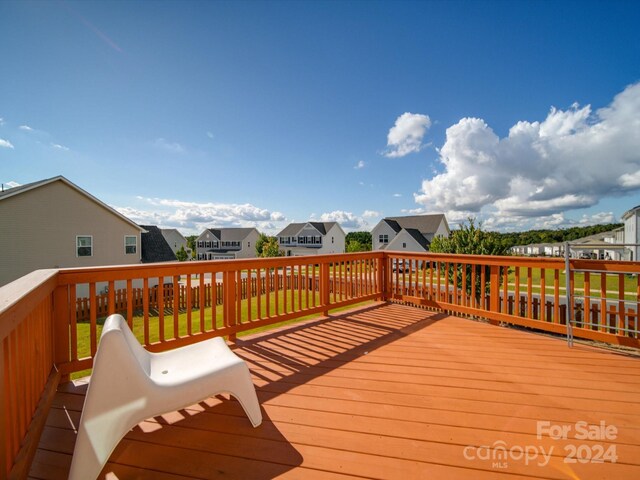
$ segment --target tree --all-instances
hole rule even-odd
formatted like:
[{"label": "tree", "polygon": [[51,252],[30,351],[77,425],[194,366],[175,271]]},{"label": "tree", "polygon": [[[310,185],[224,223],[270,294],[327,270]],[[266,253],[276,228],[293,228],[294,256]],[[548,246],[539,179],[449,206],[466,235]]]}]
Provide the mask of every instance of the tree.
[{"label": "tree", "polygon": [[186,237],[187,241],[187,248],[191,249],[191,254],[192,258],[196,259],[196,241],[198,237],[199,236],[193,235]]},{"label": "tree", "polygon": [[507,255],[507,248],[503,244],[498,233],[483,231],[481,221],[476,227],[476,219],[472,217],[468,217],[468,223],[462,223],[457,230],[454,230],[448,238],[438,236],[433,239],[430,246],[430,251],[438,253],[466,254],[485,255]]},{"label": "tree", "polygon": [[262,257],[263,248],[264,244],[268,242],[269,238],[266,234],[262,233],[260,233],[259,237],[256,242],[255,246],[256,250],[256,254],[258,257]]},{"label": "tree", "polygon": [[[437,253],[443,253],[473,255],[507,255],[508,248],[502,241],[499,234],[482,230],[482,223],[480,222],[476,225],[476,218],[468,217],[468,224],[464,223],[447,238],[441,237],[435,237],[430,245],[430,251]],[[467,283],[466,288],[467,294],[472,294],[471,289],[473,270],[471,265],[457,265],[449,264],[448,273],[449,281],[453,282],[454,278],[458,288],[462,288],[463,267],[466,269]],[[488,279],[490,274],[490,266],[475,268],[475,297],[480,300],[483,289],[481,283],[481,268],[485,268],[485,278]],[[490,286],[485,285],[485,294]]]},{"label": "tree", "polygon": [[284,252],[280,250],[280,248],[276,238],[274,237],[268,237],[268,240],[263,245],[262,251],[260,257],[277,257],[284,256]]},{"label": "tree", "polygon": [[187,260],[188,259],[188,255],[184,247],[184,245],[182,245],[180,249],[176,252],[176,259],[182,262]]},{"label": "tree", "polygon": [[[362,246],[362,250],[351,250],[354,251],[368,251],[372,250],[372,236],[370,232],[361,231],[357,232],[350,232],[346,235],[345,240],[346,246],[352,241],[357,241]],[[347,247],[346,251],[348,252],[350,251]]]},{"label": "tree", "polygon": [[346,252],[349,253],[366,251],[370,251],[372,247],[365,245],[363,245],[360,241],[351,239],[353,240],[348,241],[347,245],[346,246]]}]

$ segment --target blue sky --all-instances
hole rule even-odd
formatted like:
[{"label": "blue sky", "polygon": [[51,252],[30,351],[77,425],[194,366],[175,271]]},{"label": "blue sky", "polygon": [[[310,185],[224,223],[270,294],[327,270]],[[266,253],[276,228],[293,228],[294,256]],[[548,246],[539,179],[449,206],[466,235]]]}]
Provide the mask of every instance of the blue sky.
[{"label": "blue sky", "polygon": [[0,44],[3,48],[0,86],[0,181],[8,185],[23,184],[61,174],[137,222],[176,227],[189,234],[211,226],[251,225],[272,234],[291,221],[339,220],[347,230],[371,229],[381,217],[415,213],[445,213],[452,224],[471,215],[483,220],[487,228],[507,231],[617,221],[622,213],[640,202],[640,4],[633,2],[470,1],[378,2],[178,2],[0,1]]}]

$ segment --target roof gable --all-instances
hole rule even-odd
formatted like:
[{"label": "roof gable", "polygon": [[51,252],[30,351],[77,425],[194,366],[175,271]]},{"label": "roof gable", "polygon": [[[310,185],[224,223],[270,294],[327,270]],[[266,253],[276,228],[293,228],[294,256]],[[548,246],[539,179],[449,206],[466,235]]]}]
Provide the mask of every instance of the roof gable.
[{"label": "roof gable", "polygon": [[176,257],[173,251],[167,242],[160,229],[156,226],[142,226],[146,231],[141,234],[142,262],[147,263],[163,262],[172,261],[176,261]]},{"label": "roof gable", "polygon": [[398,217],[388,217],[383,220],[387,223],[397,232],[399,232],[400,228],[409,229],[414,229],[423,234],[435,234],[443,221],[444,221],[448,231],[448,225],[444,214],[433,214],[429,215],[422,215]]},{"label": "roof gable", "polygon": [[59,176],[54,177],[11,188],[0,192],[0,201],[17,195],[24,194],[30,191],[53,183],[59,181],[79,193],[117,217],[136,228],[138,230],[142,232],[143,228],[116,210],[73,183],[60,174]]},{"label": "roof gable", "polygon": [[299,232],[305,227],[309,225],[316,229],[320,234],[324,236],[333,226],[337,224],[337,222],[318,222],[308,221],[310,222],[298,223],[291,223],[280,232],[276,235],[279,237],[285,237],[298,236]]}]

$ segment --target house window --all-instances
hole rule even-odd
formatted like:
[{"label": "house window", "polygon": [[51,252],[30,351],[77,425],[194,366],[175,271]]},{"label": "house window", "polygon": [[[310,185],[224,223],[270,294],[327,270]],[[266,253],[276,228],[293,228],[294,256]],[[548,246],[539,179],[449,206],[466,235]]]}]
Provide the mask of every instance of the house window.
[{"label": "house window", "polygon": [[125,236],[125,254],[136,254],[137,250],[137,237],[135,236]]},{"label": "house window", "polygon": [[403,242],[403,248],[406,248],[406,243]]},{"label": "house window", "polygon": [[386,234],[380,234],[379,237],[379,243],[387,244],[389,242],[388,235]]},{"label": "house window", "polygon": [[249,242],[247,242],[247,248],[250,248],[251,247],[251,243]]},{"label": "house window", "polygon": [[197,248],[204,248],[204,242],[202,241],[198,241],[197,244]]},{"label": "house window", "polygon": [[76,249],[77,257],[92,256],[92,236],[76,236]]},{"label": "house window", "polygon": [[334,239],[333,235],[331,240],[332,244],[334,243]]}]

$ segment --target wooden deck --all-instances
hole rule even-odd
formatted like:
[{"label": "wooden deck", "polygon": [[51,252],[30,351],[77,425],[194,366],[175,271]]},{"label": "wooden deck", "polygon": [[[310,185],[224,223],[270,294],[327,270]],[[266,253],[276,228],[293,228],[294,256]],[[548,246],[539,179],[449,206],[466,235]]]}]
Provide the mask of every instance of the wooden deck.
[{"label": "wooden deck", "polygon": [[[337,317],[312,321],[239,340],[236,352],[249,363],[263,409],[264,423],[254,430],[237,402],[215,397],[179,412],[142,422],[120,443],[102,474],[111,479],[237,478],[242,479],[299,478],[472,479],[525,477],[562,479],[591,478],[640,479],[640,360],[579,345],[570,350],[562,340],[394,304],[378,304]],[[86,386],[61,384],[30,473],[31,478],[66,479]],[[593,440],[575,438],[581,423],[611,426],[606,439],[601,431]],[[566,439],[552,439],[546,431],[538,438],[537,421],[570,428]],[[605,452],[617,454],[616,463],[587,461]],[[543,459],[541,448],[552,455]],[[566,462],[573,452],[576,463]]]}]

